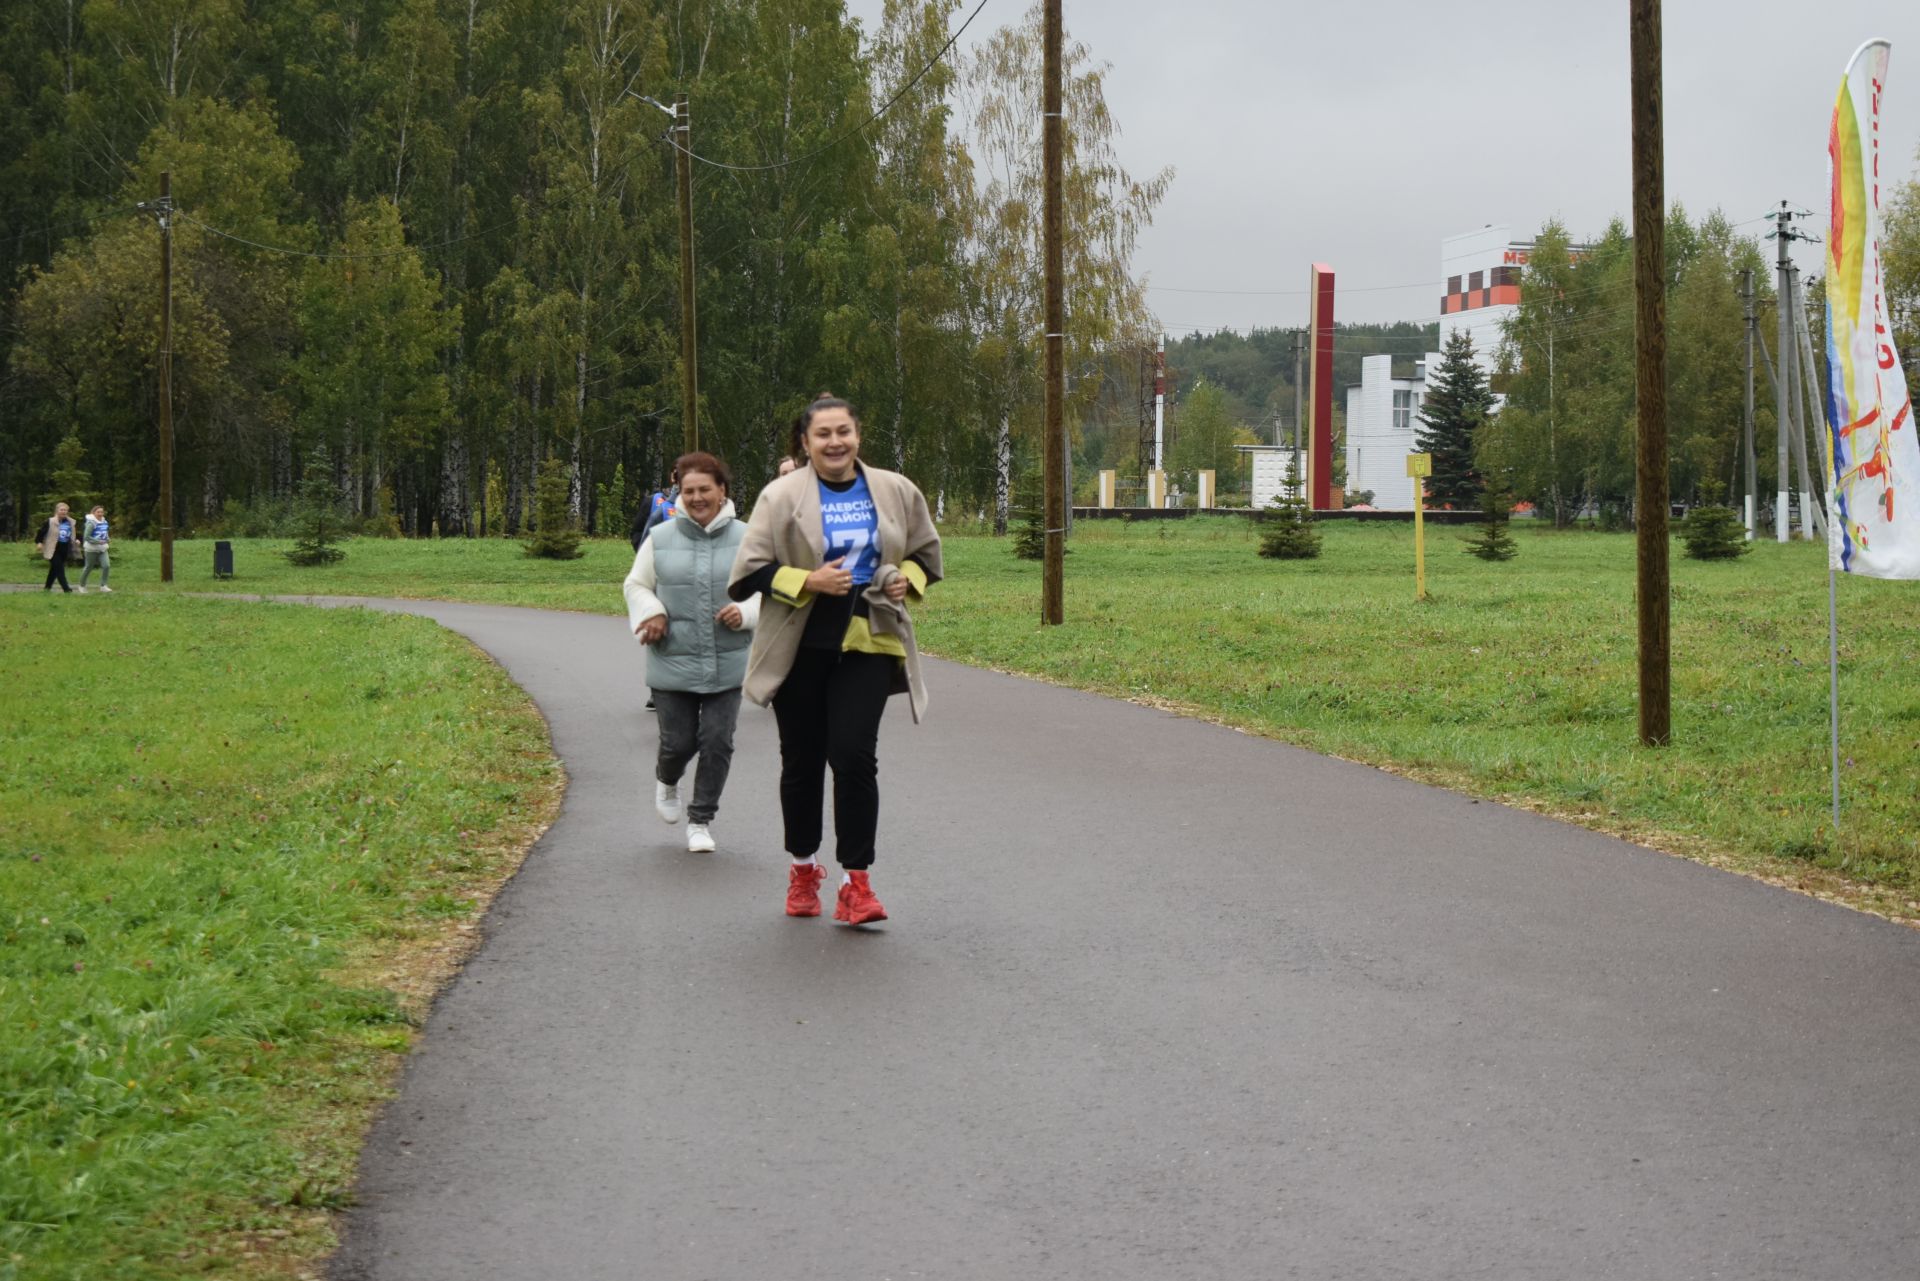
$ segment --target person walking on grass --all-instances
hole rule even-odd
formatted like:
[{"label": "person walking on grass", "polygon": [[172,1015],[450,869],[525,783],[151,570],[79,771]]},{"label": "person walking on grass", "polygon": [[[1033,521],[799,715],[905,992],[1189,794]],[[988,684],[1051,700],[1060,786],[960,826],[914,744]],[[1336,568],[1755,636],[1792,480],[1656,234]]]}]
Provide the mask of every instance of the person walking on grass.
[{"label": "person walking on grass", "polygon": [[44,590],[51,590],[57,581],[64,594],[71,594],[73,590],[67,579],[67,565],[70,558],[74,558],[82,535],[70,513],[68,503],[60,502],[56,506],[53,514],[35,539],[36,546],[41,547],[41,555],[49,562]]},{"label": "person walking on grass", "polygon": [[[633,634],[647,650],[646,673],[659,728],[655,778],[655,811],[670,825],[686,816],[688,851],[706,853],[716,850],[712,827],[729,771],[749,645],[760,610],[759,598],[729,599],[728,583],[744,533],[729,495],[732,476],[724,463],[710,453],[696,452],[682,456],[675,469],[680,484],[677,515],[652,527],[639,546],[624,588]],[[683,804],[680,783],[696,754],[700,760],[690,802]]]},{"label": "person walking on grass", "polygon": [[108,584],[110,569],[109,543],[110,525],[103,506],[95,505],[84,520],[83,544],[84,565],[78,591],[84,594],[90,577],[97,567],[100,574],[100,590],[111,595],[112,589]]},{"label": "person walking on grass", "polygon": [[756,502],[728,589],[736,601],[760,594],[766,604],[749,654],[744,692],[754,702],[774,708],[781,750],[780,796],[790,869],[786,913],[796,917],[819,916],[825,772],[832,769],[836,856],[843,873],[833,919],[856,925],[888,919],[870,883],[878,826],[877,735],[889,695],[907,691],[916,723],[924,712],[926,697],[907,606],[941,578],[941,545],[923,493],[906,477],[861,462],[859,421],[846,401],[824,394],[809,405],[801,422],[808,463],[768,484]]}]

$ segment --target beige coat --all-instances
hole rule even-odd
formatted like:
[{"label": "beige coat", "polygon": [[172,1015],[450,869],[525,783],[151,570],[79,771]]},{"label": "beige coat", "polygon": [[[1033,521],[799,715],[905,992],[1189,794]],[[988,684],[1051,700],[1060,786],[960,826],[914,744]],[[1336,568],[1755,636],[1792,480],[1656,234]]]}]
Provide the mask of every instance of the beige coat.
[{"label": "beige coat", "polygon": [[[59,548],[58,533],[55,517],[50,516],[41,531],[38,542],[42,559],[49,561],[53,560]],[[71,529],[71,541],[69,545],[69,560],[77,562],[83,558],[84,517],[70,515]]]},{"label": "beige coat", "polygon": [[[817,473],[808,465],[773,481],[758,495],[743,543],[735,559],[731,580],[736,583],[769,564],[809,571],[824,564],[826,549]],[[897,567],[913,556],[926,568],[929,585],[942,577],[940,540],[924,496],[908,477],[860,463],[874,501],[882,570],[875,583],[882,583],[888,566]],[[795,607],[766,593],[749,657],[744,694],[757,704],[768,705],[793,665],[813,602]],[[925,709],[926,697],[910,619],[902,607],[897,618],[888,617],[884,625],[902,641],[907,656],[896,692],[910,692],[916,722]]]}]

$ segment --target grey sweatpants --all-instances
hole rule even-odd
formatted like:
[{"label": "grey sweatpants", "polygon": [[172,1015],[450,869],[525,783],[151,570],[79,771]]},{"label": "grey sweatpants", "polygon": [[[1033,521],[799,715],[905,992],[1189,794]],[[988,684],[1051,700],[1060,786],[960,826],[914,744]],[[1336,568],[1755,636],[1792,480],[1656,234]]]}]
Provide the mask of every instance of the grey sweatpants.
[{"label": "grey sweatpants", "polygon": [[707,824],[713,821],[730,770],[734,736],[743,692],[738,688],[710,694],[657,689],[651,690],[656,709],[659,738],[656,778],[663,783],[678,784],[696,753],[699,757],[694,793],[686,812],[690,823]]},{"label": "grey sweatpants", "polygon": [[107,549],[84,549],[84,565],[80,583],[83,587],[87,585],[90,576],[96,568],[100,571],[101,584],[104,588],[108,583],[110,568],[110,556]]}]

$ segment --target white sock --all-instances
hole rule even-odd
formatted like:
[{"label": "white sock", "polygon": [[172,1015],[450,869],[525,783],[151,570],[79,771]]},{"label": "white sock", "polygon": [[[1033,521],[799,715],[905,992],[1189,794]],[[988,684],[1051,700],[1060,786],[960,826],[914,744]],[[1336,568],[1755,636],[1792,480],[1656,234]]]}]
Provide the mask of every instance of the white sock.
[{"label": "white sock", "polygon": [[843,869],[842,885],[846,885],[851,883],[851,872]]},{"label": "white sock", "polygon": [[817,864],[816,856],[812,855],[802,857],[798,856],[794,856],[792,860],[794,866],[813,866]]}]

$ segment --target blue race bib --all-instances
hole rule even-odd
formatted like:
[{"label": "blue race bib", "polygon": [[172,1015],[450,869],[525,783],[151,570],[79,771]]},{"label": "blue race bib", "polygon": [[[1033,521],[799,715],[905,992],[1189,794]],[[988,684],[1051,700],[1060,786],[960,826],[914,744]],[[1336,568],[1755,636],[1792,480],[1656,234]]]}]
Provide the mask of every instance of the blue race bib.
[{"label": "blue race bib", "polygon": [[844,557],[856,591],[871,583],[880,563],[880,555],[877,543],[877,514],[865,476],[859,475],[851,489],[836,492],[823,481],[819,482],[827,562]]}]

